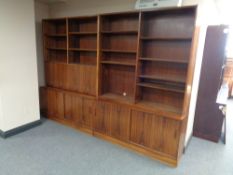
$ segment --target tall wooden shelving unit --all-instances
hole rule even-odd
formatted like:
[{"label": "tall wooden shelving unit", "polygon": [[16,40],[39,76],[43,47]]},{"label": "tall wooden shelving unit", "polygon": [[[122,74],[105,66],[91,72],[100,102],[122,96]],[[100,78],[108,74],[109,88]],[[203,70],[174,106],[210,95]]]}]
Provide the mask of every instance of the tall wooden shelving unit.
[{"label": "tall wooden shelving unit", "polygon": [[47,19],[43,21],[44,51],[47,87],[43,89],[43,100],[47,117],[70,126],[87,132],[95,136],[106,139],[157,159],[168,164],[176,166],[182,153],[186,128],[191,88],[195,62],[195,53],[197,38],[195,27],[196,6],[188,6],[190,7],[171,8],[151,11],[114,13],[95,16],[78,17],[55,19]]}]

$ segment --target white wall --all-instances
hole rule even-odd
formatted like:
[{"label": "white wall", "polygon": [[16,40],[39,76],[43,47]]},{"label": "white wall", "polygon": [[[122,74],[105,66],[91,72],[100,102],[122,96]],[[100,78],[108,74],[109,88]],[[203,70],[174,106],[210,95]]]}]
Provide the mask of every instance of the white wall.
[{"label": "white wall", "polygon": [[97,0],[93,1],[89,0],[67,0],[67,2],[65,3],[60,3],[52,5],[51,6],[50,13],[51,17],[59,17],[70,16],[89,15],[93,15],[102,13],[113,12],[122,11],[133,10],[134,8],[135,0]]},{"label": "white wall", "polygon": [[39,86],[44,86],[45,84],[44,74],[43,49],[42,31],[42,19],[49,18],[49,7],[47,4],[35,1],[35,9],[36,27],[36,33],[37,51],[37,56],[38,72],[39,82]]},{"label": "white wall", "polygon": [[39,111],[38,88],[37,65],[36,49],[35,30],[34,0],[0,0],[0,27],[1,25],[0,36],[1,40],[0,45],[0,105],[0,114],[1,130],[6,131],[40,119]]}]

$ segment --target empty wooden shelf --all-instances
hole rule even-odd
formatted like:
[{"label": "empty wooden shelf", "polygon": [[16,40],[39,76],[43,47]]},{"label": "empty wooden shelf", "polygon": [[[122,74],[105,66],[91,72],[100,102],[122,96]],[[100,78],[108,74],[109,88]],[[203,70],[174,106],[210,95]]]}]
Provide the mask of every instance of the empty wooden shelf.
[{"label": "empty wooden shelf", "polygon": [[196,6],[163,9],[159,10],[126,12],[103,14],[95,16],[73,17],[43,20],[44,55],[45,63],[46,87],[43,92],[45,100],[46,112],[47,117],[59,122],[101,138],[120,144],[173,166],[177,166],[183,151],[189,107],[193,74],[195,66],[195,56],[197,37],[195,26]]}]

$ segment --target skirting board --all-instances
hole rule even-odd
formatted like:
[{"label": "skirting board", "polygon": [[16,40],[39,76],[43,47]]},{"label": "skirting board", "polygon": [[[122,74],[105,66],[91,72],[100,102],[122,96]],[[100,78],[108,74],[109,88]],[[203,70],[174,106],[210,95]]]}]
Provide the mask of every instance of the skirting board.
[{"label": "skirting board", "polygon": [[42,122],[41,120],[37,120],[37,121],[29,123],[19,127],[12,129],[8,131],[4,132],[0,130],[0,137],[5,138],[15,135],[30,129],[35,127],[41,124]]}]

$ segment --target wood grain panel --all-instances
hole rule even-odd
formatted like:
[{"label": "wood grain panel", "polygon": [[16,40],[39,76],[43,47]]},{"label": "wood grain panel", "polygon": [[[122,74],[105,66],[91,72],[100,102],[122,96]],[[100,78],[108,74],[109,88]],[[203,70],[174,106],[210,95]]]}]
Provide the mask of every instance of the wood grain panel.
[{"label": "wood grain panel", "polygon": [[84,127],[92,130],[93,126],[93,119],[95,115],[96,109],[96,101],[94,100],[87,99],[83,98],[83,109],[82,122],[82,126]]},{"label": "wood grain panel", "polygon": [[161,138],[162,138],[162,151],[167,154],[172,155],[170,156],[176,157],[178,153],[178,148],[180,133],[180,125],[181,123],[177,121],[169,119],[164,119],[163,122],[163,127],[162,132],[163,134]]},{"label": "wood grain panel", "polygon": [[65,95],[65,116],[64,118],[73,122],[77,126],[81,126],[82,124],[83,106],[83,104],[82,97],[79,97],[79,96],[67,93]]},{"label": "wood grain panel", "polygon": [[110,133],[110,125],[111,109],[111,104],[106,102],[101,102],[100,100],[97,104],[96,115],[94,119],[94,131],[109,135]]},{"label": "wood grain panel", "polygon": [[129,135],[130,117],[130,108],[123,106],[115,104],[112,105],[111,122],[111,136],[121,140],[128,141],[129,139]]},{"label": "wood grain panel", "polygon": [[48,113],[46,114],[50,117],[60,118],[63,119],[64,117],[64,94],[61,92],[59,92],[51,90],[47,90],[47,106],[48,104],[47,111]]}]

